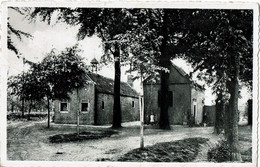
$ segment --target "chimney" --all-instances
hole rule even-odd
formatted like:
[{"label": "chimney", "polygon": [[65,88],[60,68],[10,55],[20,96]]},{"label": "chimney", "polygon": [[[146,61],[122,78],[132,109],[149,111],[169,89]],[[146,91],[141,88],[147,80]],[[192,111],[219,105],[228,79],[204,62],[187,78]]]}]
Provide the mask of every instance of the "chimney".
[{"label": "chimney", "polygon": [[133,75],[128,75],[127,78],[127,82],[132,88],[133,86]]}]

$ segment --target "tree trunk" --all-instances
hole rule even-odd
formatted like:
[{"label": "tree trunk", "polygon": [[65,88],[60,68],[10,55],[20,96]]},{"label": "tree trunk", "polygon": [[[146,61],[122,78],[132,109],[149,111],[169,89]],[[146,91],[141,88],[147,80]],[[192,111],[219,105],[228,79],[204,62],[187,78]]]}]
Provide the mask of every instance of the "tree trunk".
[{"label": "tree trunk", "polygon": [[21,106],[22,114],[22,118],[26,117],[24,115],[24,99],[22,97],[22,108]]},{"label": "tree trunk", "polygon": [[121,76],[120,61],[120,49],[119,44],[116,43],[115,45],[115,49],[114,56],[115,62],[114,67],[115,71],[114,88],[114,98],[113,115],[113,121],[112,126],[113,128],[117,128],[121,127],[121,112],[120,95],[120,80]]},{"label": "tree trunk", "polygon": [[239,83],[238,84],[239,76],[239,56],[237,56],[234,61],[234,76],[232,76],[230,81],[227,82],[227,87],[230,94],[229,105],[229,125],[230,130],[228,132],[228,142],[232,153],[231,160],[234,161],[242,161],[241,156],[239,149],[238,131],[238,127],[239,115],[238,109]]},{"label": "tree trunk", "polygon": [[50,128],[50,104],[49,100],[51,99],[47,98],[47,102],[48,114],[47,127]]},{"label": "tree trunk", "polygon": [[30,115],[32,107],[32,101],[31,99],[29,106],[28,114],[27,118],[28,122],[30,119]]},{"label": "tree trunk", "polygon": [[[168,114],[169,102],[169,95],[168,91],[169,83],[169,72],[162,70],[161,73],[161,90],[160,97],[160,114],[159,127],[162,129],[170,129]],[[163,37],[161,48],[160,62],[160,66],[170,70],[171,63],[170,59],[170,55],[167,54],[167,45],[168,31],[167,24],[169,20],[168,19],[168,10],[165,10],[165,15],[164,13],[163,20],[164,20],[161,35],[162,33]]]},{"label": "tree trunk", "polygon": [[251,125],[252,127],[252,118],[253,120],[252,115],[252,99],[250,99],[250,101],[249,99],[247,103],[248,105],[248,125]]},{"label": "tree trunk", "polygon": [[79,96],[78,89],[76,90],[77,92],[77,98],[78,102],[79,106],[78,104],[77,115],[77,135],[79,138],[80,129],[79,125],[81,124],[79,122],[80,118],[79,120],[80,114],[80,100]]},{"label": "tree trunk", "polygon": [[14,104],[15,103],[11,102],[11,111],[13,114],[14,110]]},{"label": "tree trunk", "polygon": [[223,92],[219,92],[221,93],[217,94],[216,105],[216,116],[215,123],[214,132],[215,134],[219,134],[223,131],[224,125],[224,121],[225,123],[224,119],[225,109],[225,102],[223,100]]},{"label": "tree trunk", "polygon": [[[161,74],[161,91],[160,96],[161,94],[160,101],[160,116],[159,125],[161,129],[170,129],[169,120],[168,112],[169,104],[169,95],[168,91],[169,83],[169,73],[162,71]],[[165,61],[164,63],[166,63]]]}]

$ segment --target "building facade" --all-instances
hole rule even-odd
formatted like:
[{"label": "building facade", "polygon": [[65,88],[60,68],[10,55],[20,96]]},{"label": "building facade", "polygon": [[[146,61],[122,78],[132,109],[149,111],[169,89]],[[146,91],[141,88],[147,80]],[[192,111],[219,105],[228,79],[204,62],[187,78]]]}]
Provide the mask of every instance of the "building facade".
[{"label": "building facade", "polygon": [[[78,96],[76,91],[72,92],[70,96],[70,100],[66,101],[60,101],[58,100],[54,102],[54,123],[77,124],[77,111],[80,110],[79,123],[85,125],[89,124],[96,125],[112,124],[113,110],[114,96],[113,98],[114,90],[114,82],[113,80],[97,74],[89,73],[88,76],[88,83],[85,87],[78,91]],[[121,104],[122,118],[122,122],[126,122],[135,121],[139,120],[139,96],[137,92],[127,83],[121,82],[120,92],[121,96],[120,98]]]},{"label": "building facade", "polygon": [[[202,123],[203,119],[203,110],[204,96],[204,92],[195,88],[189,78],[187,74],[180,68],[173,64],[172,64],[170,69],[169,82],[169,106],[168,110],[169,120],[170,124],[175,125],[180,125],[187,124],[190,119],[196,124]],[[151,115],[154,115],[155,122],[159,122],[160,112],[160,96],[164,96],[160,92],[160,78],[155,82],[151,82],[149,78],[144,81],[144,101],[145,123],[149,124]]]}]

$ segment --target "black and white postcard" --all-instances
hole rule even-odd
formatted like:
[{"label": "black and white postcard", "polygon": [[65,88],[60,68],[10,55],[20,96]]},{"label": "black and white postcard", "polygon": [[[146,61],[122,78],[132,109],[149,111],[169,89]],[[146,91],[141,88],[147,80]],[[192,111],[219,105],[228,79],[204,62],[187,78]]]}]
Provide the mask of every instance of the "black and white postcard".
[{"label": "black and white postcard", "polygon": [[1,5],[1,32],[2,46],[0,59],[1,81],[1,112],[1,143],[1,166],[177,166],[257,166],[257,154],[259,106],[259,60],[258,56],[259,14],[258,2],[238,1],[203,2],[185,1],[81,1],[25,1],[4,1]]}]

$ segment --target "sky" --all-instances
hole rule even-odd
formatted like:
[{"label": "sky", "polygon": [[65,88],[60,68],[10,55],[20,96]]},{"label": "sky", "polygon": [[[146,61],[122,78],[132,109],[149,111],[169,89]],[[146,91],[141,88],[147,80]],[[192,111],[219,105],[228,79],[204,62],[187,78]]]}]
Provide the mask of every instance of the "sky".
[{"label": "sky", "polygon": [[[89,65],[91,60],[95,57],[98,61],[103,53],[102,49],[101,40],[96,36],[91,37],[87,37],[83,40],[77,42],[76,36],[79,27],[73,27],[64,23],[56,23],[53,20],[50,25],[44,22],[37,20],[34,22],[30,22],[21,15],[12,9],[8,9],[8,15],[10,23],[14,28],[22,31],[27,32],[33,36],[32,38],[28,38],[24,37],[21,41],[14,37],[12,39],[22,56],[29,60],[34,62],[38,62],[42,60],[44,56],[48,53],[54,48],[58,52],[63,50],[67,47],[70,47],[78,44],[80,50],[82,50],[80,53],[87,65]],[[27,65],[23,66],[22,60],[17,58],[17,56],[13,51],[8,51],[7,61],[9,66],[8,75],[16,75],[25,70],[29,68]],[[114,78],[113,64],[108,64],[110,65],[104,67],[98,72],[99,74],[110,78]],[[172,62],[180,67],[187,73],[191,72],[193,70],[191,66],[181,59],[176,59]],[[205,105],[212,105],[215,98],[210,88],[206,87],[205,94]],[[126,82],[127,78],[127,75],[125,75],[126,67],[121,68],[122,73],[121,80]],[[134,84],[134,88],[140,93],[140,82],[136,81]],[[246,90],[241,90],[245,97],[247,93]],[[240,102],[245,104],[246,100],[244,99]]]}]

